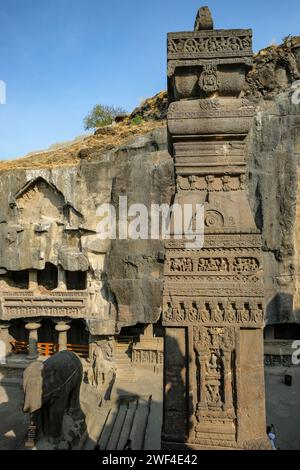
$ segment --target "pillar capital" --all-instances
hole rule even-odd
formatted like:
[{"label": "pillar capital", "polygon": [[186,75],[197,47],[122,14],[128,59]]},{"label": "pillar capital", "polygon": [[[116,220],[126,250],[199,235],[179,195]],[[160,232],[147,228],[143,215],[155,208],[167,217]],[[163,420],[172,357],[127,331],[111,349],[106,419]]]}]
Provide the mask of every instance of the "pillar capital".
[{"label": "pillar capital", "polygon": [[61,267],[63,266],[58,265],[57,267],[58,279],[58,284],[56,290],[63,291],[67,290],[66,279],[66,275],[65,270]]},{"label": "pillar capital", "polygon": [[7,321],[0,321],[0,330],[4,330],[8,329],[11,325],[11,323]]},{"label": "pillar capital", "polygon": [[29,330],[30,331],[38,330],[41,326],[41,323],[37,322],[34,322],[30,321],[25,324],[25,329]]},{"label": "pillar capital", "polygon": [[33,269],[29,270],[29,287],[28,285],[29,290],[36,290],[38,289],[37,274],[37,270]]},{"label": "pillar capital", "polygon": [[64,322],[58,322],[55,326],[55,330],[59,332],[61,332],[68,331],[71,327],[70,325]]}]

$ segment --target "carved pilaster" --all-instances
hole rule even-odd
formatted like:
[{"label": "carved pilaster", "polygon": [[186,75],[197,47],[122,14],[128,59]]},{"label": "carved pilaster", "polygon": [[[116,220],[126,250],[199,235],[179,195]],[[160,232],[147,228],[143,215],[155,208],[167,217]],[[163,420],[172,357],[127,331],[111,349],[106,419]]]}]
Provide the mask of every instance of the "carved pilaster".
[{"label": "carved pilaster", "polygon": [[[168,90],[170,102],[168,112],[169,150],[174,158],[176,178],[175,202],[183,207],[187,203],[202,203],[204,207],[204,247],[187,251],[184,238],[166,241],[164,275],[163,322],[172,338],[172,330],[182,330],[188,336],[185,349],[181,348],[182,360],[188,377],[186,390],[179,386],[181,380],[173,381],[172,395],[165,392],[164,428],[169,429],[185,422],[181,414],[187,409],[186,421],[189,431],[185,440],[197,448],[244,448],[250,441],[265,440],[264,387],[262,370],[259,366],[248,375],[246,371],[250,363],[263,364],[262,346],[260,333],[264,323],[264,295],[261,239],[247,197],[247,163],[245,157],[245,144],[255,110],[252,104],[241,98],[246,74],[252,65],[252,30],[215,30],[208,8],[199,10],[194,32],[172,33],[168,34]],[[176,371],[171,359],[176,345],[167,341],[165,351],[165,386]],[[176,425],[176,415],[172,414],[172,426],[167,410],[180,409]],[[251,394],[256,397],[256,406],[260,413],[253,413],[253,404],[249,398]],[[162,444],[167,448],[171,439],[166,433]],[[254,387],[253,376],[260,393]],[[254,350],[248,348],[252,341]]]}]

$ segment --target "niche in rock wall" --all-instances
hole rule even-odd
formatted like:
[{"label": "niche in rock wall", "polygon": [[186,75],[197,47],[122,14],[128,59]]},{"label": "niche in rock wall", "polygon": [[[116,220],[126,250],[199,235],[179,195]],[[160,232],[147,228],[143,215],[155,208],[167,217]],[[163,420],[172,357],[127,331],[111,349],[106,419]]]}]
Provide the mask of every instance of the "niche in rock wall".
[{"label": "niche in rock wall", "polygon": [[51,263],[46,263],[45,265],[45,269],[43,270],[38,270],[37,273],[37,277],[38,285],[43,287],[48,290],[52,290],[58,287],[58,271],[56,266]]},{"label": "niche in rock wall", "polygon": [[61,221],[65,220],[64,210],[65,202],[63,194],[52,185],[51,185],[42,178],[39,178],[24,187],[16,196],[16,200],[20,221],[23,224],[27,224],[33,222],[40,223],[44,222]]},{"label": "niche in rock wall", "polygon": [[84,271],[65,271],[66,281],[66,285],[68,290],[82,290],[86,289],[86,285],[87,273]]},{"label": "niche in rock wall", "polygon": [[21,270],[19,271],[8,271],[6,276],[5,277],[6,282],[9,286],[21,289],[28,289],[29,283],[29,271],[27,270]]}]

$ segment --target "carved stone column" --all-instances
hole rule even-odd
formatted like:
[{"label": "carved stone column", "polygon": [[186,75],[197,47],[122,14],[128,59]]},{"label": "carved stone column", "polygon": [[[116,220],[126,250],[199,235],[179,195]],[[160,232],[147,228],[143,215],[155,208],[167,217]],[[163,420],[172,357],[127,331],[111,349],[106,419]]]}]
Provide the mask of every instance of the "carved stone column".
[{"label": "carved stone column", "polygon": [[206,391],[205,385],[205,381],[201,379],[205,377],[205,369],[207,362],[208,359],[206,351],[202,350],[197,350],[198,359],[199,367],[199,396],[198,407],[203,409],[207,408]]},{"label": "carved stone column", "polygon": [[60,321],[56,323],[55,329],[58,333],[58,351],[60,351],[67,350],[67,331],[71,328],[67,321]]},{"label": "carved stone column", "polygon": [[38,350],[38,330],[41,326],[41,325],[38,321],[32,322],[31,321],[27,323],[26,322],[25,329],[27,329],[29,333],[28,346],[28,352],[27,359],[29,360],[33,360],[37,359],[39,355]]},{"label": "carved stone column", "polygon": [[59,290],[63,291],[67,290],[66,281],[66,276],[65,271],[62,267],[58,265],[57,270],[58,268],[58,281],[57,290]]},{"label": "carved stone column", "polygon": [[[264,325],[264,296],[261,234],[256,226],[247,195],[248,170],[245,155],[246,140],[255,114],[254,105],[245,99],[242,94],[245,78],[252,65],[252,30],[215,30],[209,9],[203,8],[198,11],[194,32],[168,33],[168,138],[169,150],[174,159],[176,179],[176,192],[174,201],[181,209],[184,216],[187,205],[194,207],[190,225],[196,220],[195,206],[201,203],[204,210],[204,246],[191,247],[186,236],[179,236],[174,230],[170,240],[165,243],[163,310],[163,323],[165,327],[165,374],[164,417],[162,446],[167,449],[186,443],[196,449],[258,448],[266,445],[262,329]],[[194,235],[203,235],[203,229],[198,228]],[[172,223],[176,221],[174,210]]]},{"label": "carved stone column", "polygon": [[152,339],[154,338],[153,329],[153,324],[149,323],[151,324],[149,324],[145,327],[144,332],[142,336],[143,336],[143,339]]},{"label": "carved stone column", "polygon": [[38,288],[37,275],[37,270],[35,270],[31,269],[33,270],[29,270],[29,287],[28,285],[29,290],[36,290]]}]

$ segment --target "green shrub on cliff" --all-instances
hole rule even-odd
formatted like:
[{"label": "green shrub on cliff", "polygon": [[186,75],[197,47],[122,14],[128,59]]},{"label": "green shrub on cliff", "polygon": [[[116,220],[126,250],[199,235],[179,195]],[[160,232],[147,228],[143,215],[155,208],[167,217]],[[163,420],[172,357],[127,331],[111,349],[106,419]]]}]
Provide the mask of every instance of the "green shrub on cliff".
[{"label": "green shrub on cliff", "polygon": [[122,108],[118,107],[96,104],[93,108],[84,119],[84,126],[85,130],[94,129],[100,127],[106,126],[112,124],[117,115],[124,115],[126,112]]}]

